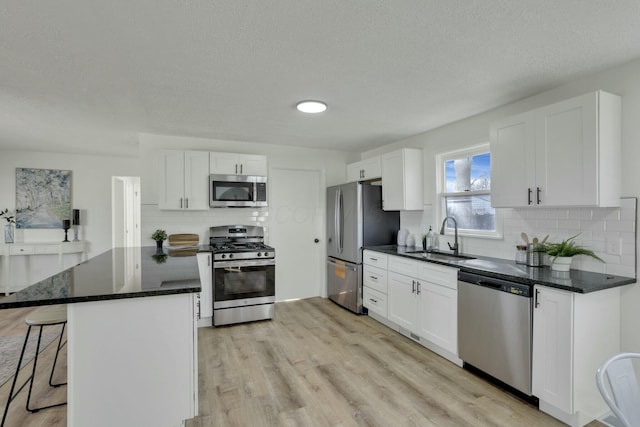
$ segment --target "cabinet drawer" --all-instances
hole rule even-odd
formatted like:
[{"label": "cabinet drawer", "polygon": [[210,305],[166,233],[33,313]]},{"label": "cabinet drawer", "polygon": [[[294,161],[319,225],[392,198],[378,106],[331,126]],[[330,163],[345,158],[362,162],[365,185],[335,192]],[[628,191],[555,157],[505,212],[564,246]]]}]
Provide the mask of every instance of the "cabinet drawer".
[{"label": "cabinet drawer", "polygon": [[364,250],[363,255],[363,263],[365,264],[374,266],[383,269],[387,269],[388,256],[384,254],[374,251]]},{"label": "cabinet drawer", "polygon": [[418,264],[421,262],[402,257],[394,256],[388,256],[388,270],[408,276],[414,277],[418,277]]},{"label": "cabinet drawer", "polygon": [[35,254],[36,252],[36,248],[35,246],[27,245],[14,245],[9,248],[9,251],[10,255],[24,255]]},{"label": "cabinet drawer", "polygon": [[387,296],[367,286],[363,286],[363,304],[368,310],[386,318],[387,316]]},{"label": "cabinet drawer", "polygon": [[423,281],[427,281],[436,284],[452,289],[457,290],[457,284],[458,270],[455,268],[448,267],[425,262],[420,265],[418,272],[418,278]]},{"label": "cabinet drawer", "polygon": [[369,265],[365,265],[363,269],[363,285],[374,289],[384,294],[387,294],[387,271],[380,268],[374,267]]},{"label": "cabinet drawer", "polygon": [[58,254],[60,249],[59,245],[44,245],[36,248],[36,253],[43,254]]}]

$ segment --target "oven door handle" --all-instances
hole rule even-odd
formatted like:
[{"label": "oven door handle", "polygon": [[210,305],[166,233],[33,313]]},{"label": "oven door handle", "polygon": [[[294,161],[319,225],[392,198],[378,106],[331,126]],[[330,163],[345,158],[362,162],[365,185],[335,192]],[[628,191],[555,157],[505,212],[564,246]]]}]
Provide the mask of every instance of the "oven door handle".
[{"label": "oven door handle", "polygon": [[275,265],[275,259],[269,259],[267,260],[247,260],[225,261],[214,261],[213,266],[214,269],[222,268],[235,267],[271,266]]}]

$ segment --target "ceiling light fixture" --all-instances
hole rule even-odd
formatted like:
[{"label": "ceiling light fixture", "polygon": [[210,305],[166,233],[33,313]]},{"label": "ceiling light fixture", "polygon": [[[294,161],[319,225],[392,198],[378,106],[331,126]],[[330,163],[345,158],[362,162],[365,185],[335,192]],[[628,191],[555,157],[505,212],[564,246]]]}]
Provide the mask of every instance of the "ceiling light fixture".
[{"label": "ceiling light fixture", "polygon": [[321,101],[311,100],[299,101],[296,106],[297,110],[306,113],[312,113],[312,114],[324,112],[327,108],[327,104]]}]

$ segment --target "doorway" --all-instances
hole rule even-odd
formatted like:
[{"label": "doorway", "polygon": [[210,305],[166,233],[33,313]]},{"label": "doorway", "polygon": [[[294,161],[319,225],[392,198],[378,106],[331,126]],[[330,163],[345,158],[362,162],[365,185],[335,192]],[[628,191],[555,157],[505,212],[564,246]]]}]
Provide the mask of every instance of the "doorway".
[{"label": "doorway", "polygon": [[140,196],[140,177],[113,176],[112,179],[112,247],[139,247],[141,243],[140,218],[141,217]]},{"label": "doorway", "polygon": [[276,301],[327,295],[324,289],[324,257],[325,249],[323,240],[324,232],[324,185],[325,179],[323,170],[305,169],[271,168],[269,176],[270,186],[269,231],[269,244],[276,248]]}]

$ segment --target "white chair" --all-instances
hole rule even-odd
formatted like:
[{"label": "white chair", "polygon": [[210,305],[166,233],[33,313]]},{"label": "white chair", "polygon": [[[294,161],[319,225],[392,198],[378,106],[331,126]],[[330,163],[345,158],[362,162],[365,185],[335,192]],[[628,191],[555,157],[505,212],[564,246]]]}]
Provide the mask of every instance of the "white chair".
[{"label": "white chair", "polygon": [[[633,363],[633,359],[640,359],[640,353],[621,353],[610,358],[597,370],[596,377],[596,384],[603,398],[614,414],[623,425],[625,427],[640,427],[640,385],[637,379]],[[610,388],[613,397],[608,393]],[[608,382],[609,387],[607,388],[606,382]]]}]

